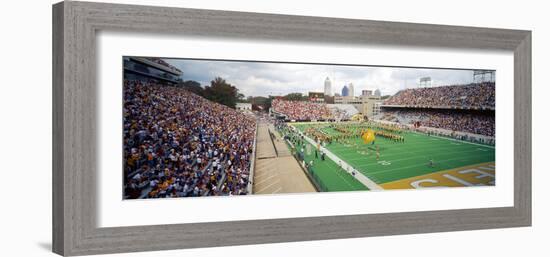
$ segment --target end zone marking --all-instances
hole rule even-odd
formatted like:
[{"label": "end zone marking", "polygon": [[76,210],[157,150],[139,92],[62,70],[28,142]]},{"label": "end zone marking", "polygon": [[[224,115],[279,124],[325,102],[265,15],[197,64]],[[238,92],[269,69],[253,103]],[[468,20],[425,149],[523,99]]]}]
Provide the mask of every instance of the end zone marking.
[{"label": "end zone marking", "polygon": [[385,183],[380,185],[386,189],[410,189],[432,187],[455,187],[478,186],[495,186],[495,177],[494,162],[488,162],[451,169],[414,177]]}]

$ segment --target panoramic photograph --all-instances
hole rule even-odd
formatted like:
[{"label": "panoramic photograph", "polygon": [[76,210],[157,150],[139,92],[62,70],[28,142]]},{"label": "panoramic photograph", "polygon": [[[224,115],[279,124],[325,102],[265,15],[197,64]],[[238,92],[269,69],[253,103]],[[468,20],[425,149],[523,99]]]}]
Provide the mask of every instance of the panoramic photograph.
[{"label": "panoramic photograph", "polygon": [[394,67],[358,65],[296,63],[123,56],[123,199],[140,199],[325,192],[374,191],[400,189],[438,189],[495,185],[495,70]]}]

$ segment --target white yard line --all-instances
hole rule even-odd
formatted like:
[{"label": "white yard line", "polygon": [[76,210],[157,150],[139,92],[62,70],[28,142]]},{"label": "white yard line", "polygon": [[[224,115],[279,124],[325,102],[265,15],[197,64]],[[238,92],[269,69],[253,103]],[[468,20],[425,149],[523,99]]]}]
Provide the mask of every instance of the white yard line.
[{"label": "white yard line", "polygon": [[[472,152],[471,150],[468,150],[464,151],[449,151],[443,154],[440,154],[429,152],[429,154],[425,154],[424,156],[434,156],[438,157],[443,156],[454,155]],[[388,157],[395,156],[404,155],[402,154],[395,154],[391,155],[381,155],[380,157],[392,162],[392,163],[396,163],[402,161],[414,159],[418,157],[419,156],[407,157],[409,158],[392,159],[388,159]],[[376,163],[367,163],[363,164],[357,166],[360,167],[376,166]],[[353,158],[355,159],[350,159],[350,161],[354,161],[364,159],[362,158]],[[413,154],[417,152],[411,151],[410,154]]]},{"label": "white yard line", "polygon": [[[357,170],[356,170],[350,165],[335,155],[323,146],[321,146],[321,148],[326,154],[326,156],[332,160],[338,165],[341,163],[341,168],[342,168],[351,175],[351,172],[349,172],[349,168],[351,167],[355,172],[355,176],[352,175],[355,178],[360,182],[366,186],[369,190],[374,191],[376,191],[385,190],[373,181]],[[314,140],[310,138],[298,130],[299,134],[303,135],[306,140],[315,147],[317,144]]]},{"label": "white yard line", "polygon": [[[438,153],[443,152],[438,149],[441,149],[446,150],[446,148],[444,147],[437,147],[439,148],[434,148],[429,151],[430,152],[414,151],[407,151],[407,155],[410,155],[418,153],[423,153],[424,156],[439,155]],[[445,151],[448,152],[443,155],[452,154],[458,154],[470,152],[474,151],[470,149],[469,149],[468,150],[460,151]],[[385,157],[385,158],[404,155],[404,153],[397,153],[393,154],[381,155],[381,157]],[[350,161],[354,161],[364,159],[364,157],[359,158],[347,159]],[[411,159],[413,158],[403,158],[401,159],[396,159],[392,160],[392,162],[397,161]],[[488,150],[477,150],[479,151],[486,152],[486,154],[490,154],[491,153],[486,151]],[[350,149],[348,150],[352,150],[354,149]],[[373,151],[371,150],[371,152],[375,152]],[[343,152],[345,151],[340,151]]]},{"label": "white yard line", "polygon": [[[402,167],[391,169],[385,170],[381,170],[369,173],[371,175],[377,174],[390,172],[394,172],[400,170],[416,167],[428,166],[424,163],[419,163],[421,164],[410,165]],[[460,158],[448,159],[445,160],[440,162],[436,162],[436,164],[441,163],[445,163],[451,161],[459,160],[463,159],[461,156]],[[459,168],[461,167],[456,167]],[[439,171],[434,171],[437,172]],[[447,170],[446,168],[445,170]],[[442,171],[441,169],[440,171]]]}]

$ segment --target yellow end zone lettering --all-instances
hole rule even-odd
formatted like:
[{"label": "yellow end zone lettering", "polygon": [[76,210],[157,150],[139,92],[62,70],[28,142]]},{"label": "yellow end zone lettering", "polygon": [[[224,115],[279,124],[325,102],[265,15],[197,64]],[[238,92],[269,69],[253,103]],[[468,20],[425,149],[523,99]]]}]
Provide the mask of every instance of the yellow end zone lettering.
[{"label": "yellow end zone lettering", "polygon": [[477,164],[433,173],[381,184],[384,189],[409,189],[418,188],[441,187],[454,187],[477,186],[490,186],[495,185],[495,162],[489,162],[487,163]]}]

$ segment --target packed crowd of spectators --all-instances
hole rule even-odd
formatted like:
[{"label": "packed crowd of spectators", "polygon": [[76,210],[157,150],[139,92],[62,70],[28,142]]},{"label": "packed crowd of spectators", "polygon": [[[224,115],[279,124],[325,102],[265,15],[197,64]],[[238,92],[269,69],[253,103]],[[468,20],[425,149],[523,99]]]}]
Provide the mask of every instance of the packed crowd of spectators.
[{"label": "packed crowd of spectators", "polygon": [[390,108],[385,108],[381,117],[381,119],[395,122],[413,124],[419,124],[420,126],[436,128],[469,133],[487,136],[495,136],[495,120],[494,113],[489,114],[487,113],[469,112],[452,110],[417,109],[386,110]]},{"label": "packed crowd of spectators", "polygon": [[177,197],[214,195],[228,195],[247,194],[247,190],[255,132],[255,121],[253,117],[248,116],[226,106],[213,102],[180,88],[139,81],[124,80],[123,139],[125,194],[125,199]]},{"label": "packed crowd of spectators", "polygon": [[317,120],[332,119],[333,117],[332,113],[326,104],[321,103],[317,103],[305,101],[291,101],[280,99],[274,99],[272,102],[272,107],[274,111],[281,114],[286,115],[288,119],[295,120]]},{"label": "packed crowd of spectators", "polygon": [[495,109],[495,83],[473,83],[466,85],[461,85],[445,86],[426,88],[406,89],[399,92],[384,102],[385,105],[416,106],[419,107],[446,107],[468,109]]}]

